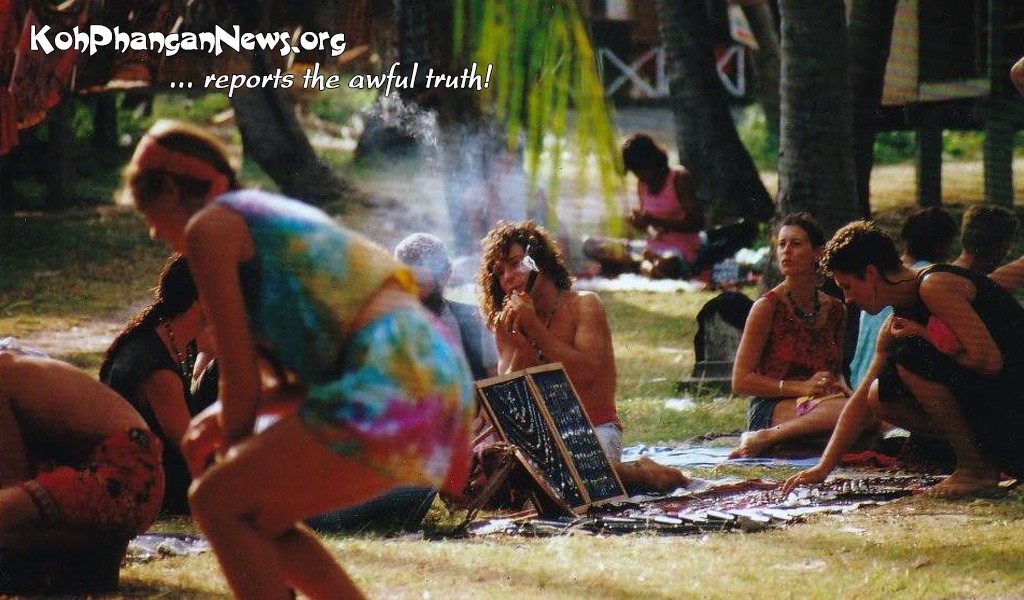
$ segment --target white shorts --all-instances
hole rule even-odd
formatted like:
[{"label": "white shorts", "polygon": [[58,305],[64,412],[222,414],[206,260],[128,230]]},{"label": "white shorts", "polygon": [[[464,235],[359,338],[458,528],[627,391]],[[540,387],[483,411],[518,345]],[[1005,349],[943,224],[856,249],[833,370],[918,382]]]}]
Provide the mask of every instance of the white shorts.
[{"label": "white shorts", "polygon": [[615,463],[621,462],[622,450],[622,431],[616,422],[608,422],[594,427],[594,430],[603,450],[610,462]]}]

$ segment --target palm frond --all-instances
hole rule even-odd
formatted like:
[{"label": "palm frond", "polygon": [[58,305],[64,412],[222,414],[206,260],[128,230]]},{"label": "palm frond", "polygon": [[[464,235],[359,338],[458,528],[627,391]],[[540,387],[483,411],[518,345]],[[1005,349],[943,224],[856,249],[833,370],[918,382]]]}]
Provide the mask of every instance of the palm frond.
[{"label": "palm frond", "polygon": [[[484,69],[489,64],[494,66],[490,87],[484,90],[483,100],[506,130],[508,147],[517,147],[523,138],[531,190],[529,203],[533,204],[538,180],[546,180],[550,197],[556,199],[567,139],[570,109],[574,109],[575,124],[572,143],[584,187],[593,169],[597,171],[606,210],[606,224],[612,234],[621,235],[625,229],[616,197],[621,191],[621,167],[611,109],[606,99],[587,25],[577,0],[521,0],[514,2],[499,0],[454,0],[455,55],[475,61]],[[557,226],[557,204],[550,201],[548,220],[553,227]]]}]

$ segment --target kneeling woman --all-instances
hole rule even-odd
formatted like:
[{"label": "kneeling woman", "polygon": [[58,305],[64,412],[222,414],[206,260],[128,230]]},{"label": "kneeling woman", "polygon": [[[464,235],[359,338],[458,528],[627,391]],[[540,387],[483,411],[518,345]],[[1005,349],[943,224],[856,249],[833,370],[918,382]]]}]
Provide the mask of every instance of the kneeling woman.
[{"label": "kneeling woman", "polygon": [[807,213],[795,213],[784,217],[776,234],[775,250],[780,270],[786,279],[755,302],[746,322],[734,366],[732,377],[733,393],[753,396],[748,412],[748,431],[742,437],[741,446],[731,453],[732,458],[756,456],[782,443],[824,443],[824,439],[832,430],[849,392],[842,375],[842,340],[845,318],[845,309],[842,302],[821,292],[818,287],[817,265],[825,244],[825,236],[817,222]]},{"label": "kneeling woman", "polygon": [[[210,541],[237,598],[290,598],[289,585],[314,598],[358,598],[359,591],[300,520],[341,507],[360,503],[401,485],[441,486],[447,477],[464,475],[468,459],[468,426],[472,399],[468,367],[454,344],[435,329],[418,301],[412,274],[386,251],[336,223],[331,217],[306,204],[258,191],[240,191],[221,144],[202,131],[179,123],[159,122],[141,141],[125,174],[128,191],[153,235],[188,257],[206,316],[212,325],[220,368],[222,445],[218,461],[194,482],[190,497],[194,517]],[[257,434],[253,429],[261,394],[260,351],[285,368],[299,408]]]},{"label": "kneeling woman", "polygon": [[[895,312],[880,332],[874,359],[866,377],[850,400],[818,465],[791,477],[783,488],[787,492],[797,485],[822,482],[873,415],[916,433],[937,437],[949,443],[957,459],[955,473],[929,491],[936,496],[967,496],[996,491],[1001,471],[1016,477],[1024,476],[1024,342],[1024,309],[1008,292],[983,275],[950,265],[936,265],[918,273],[902,266],[891,238],[869,222],[855,222],[839,230],[829,243],[822,263],[845,293],[848,302],[854,302],[871,314],[890,304]],[[926,325],[932,317],[943,323],[957,340],[945,355],[937,349],[931,327]]]}]

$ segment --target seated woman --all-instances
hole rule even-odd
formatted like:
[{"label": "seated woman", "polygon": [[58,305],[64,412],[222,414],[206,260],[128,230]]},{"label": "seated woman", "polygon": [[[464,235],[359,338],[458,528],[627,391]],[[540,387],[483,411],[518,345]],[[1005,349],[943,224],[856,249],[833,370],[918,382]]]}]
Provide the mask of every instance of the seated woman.
[{"label": "seated woman", "polygon": [[[900,261],[891,238],[875,226],[862,220],[841,228],[827,245],[823,264],[850,301],[873,313],[890,304],[896,312],[880,333],[874,360],[867,376],[847,404],[819,464],[788,479],[782,491],[788,492],[798,485],[822,482],[867,423],[876,417],[922,435],[935,437],[949,443],[957,460],[955,472],[928,492],[947,497],[986,494],[996,491],[1001,471],[1017,478],[1024,476],[1024,343],[1024,310],[1011,294],[982,274],[951,265],[935,265],[918,273],[905,267]],[[934,347],[925,325],[931,315],[947,324],[963,349],[949,356]]]},{"label": "seated woman", "polygon": [[758,456],[778,444],[818,442],[832,430],[849,392],[842,376],[842,340],[844,329],[845,311],[842,302],[820,291],[817,267],[825,242],[824,232],[809,213],[794,213],[782,218],[775,240],[775,253],[784,281],[755,302],[746,322],[735,361],[732,376],[733,393],[753,396],[749,406],[747,432],[741,437],[741,446],[729,454],[731,458]]},{"label": "seated woman", "polygon": [[56,551],[71,544],[89,548],[88,539],[108,535],[131,537],[145,531],[157,516],[163,494],[160,440],[149,431],[143,418],[118,394],[72,366],[50,359],[0,351],[0,396],[3,484],[0,488],[0,549],[17,552],[47,548]]},{"label": "seated woman", "polygon": [[[639,206],[625,217],[629,225],[647,236],[638,270],[652,277],[696,277],[720,260],[730,257],[738,250],[752,242],[758,230],[754,221],[742,221],[704,233],[705,217],[698,198],[696,185],[690,172],[684,167],[670,167],[666,150],[647,134],[638,133],[630,136],[622,143],[622,156],[625,169],[636,176]],[[583,252],[600,263],[603,274],[610,275],[626,270],[635,270],[632,244],[624,240],[610,240],[591,238],[584,242]]]},{"label": "seated woman", "polygon": [[[265,192],[241,189],[221,143],[202,130],[180,123],[161,121],[153,126],[139,144],[125,174],[126,191],[147,222],[152,236],[187,256],[214,336],[220,375],[220,446],[215,462],[197,478],[190,491],[191,512],[213,548],[236,598],[288,598],[290,585],[313,598],[359,598],[360,591],[301,520],[333,509],[358,504],[404,484],[438,488],[447,481],[461,487],[468,467],[468,429],[473,399],[469,369],[454,340],[442,333],[419,302],[411,271],[377,246],[310,205]],[[257,408],[266,398],[262,392],[259,353],[263,352],[286,371],[281,392],[298,405],[264,430],[255,431]]]},{"label": "seated woman", "polygon": [[169,514],[189,514],[187,494],[191,480],[179,446],[191,418],[203,410],[209,402],[200,406],[190,392],[196,349],[195,339],[200,335],[203,320],[195,286],[185,258],[180,255],[173,255],[161,274],[154,303],[141,311],[117,336],[107,351],[99,373],[100,380],[118,392],[143,416],[150,428],[163,442],[165,449],[163,461],[166,479],[166,491],[162,511]]}]

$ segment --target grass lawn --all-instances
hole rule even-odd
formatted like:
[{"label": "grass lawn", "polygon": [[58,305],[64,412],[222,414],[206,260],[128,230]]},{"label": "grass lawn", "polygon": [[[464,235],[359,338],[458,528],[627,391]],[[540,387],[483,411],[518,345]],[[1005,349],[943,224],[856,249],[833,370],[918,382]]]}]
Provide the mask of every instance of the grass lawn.
[{"label": "grass lawn", "polygon": [[[419,537],[327,536],[328,546],[360,586],[373,598],[546,598],[879,598],[1024,598],[1024,492],[1015,491],[1001,501],[945,502],[917,499],[835,516],[818,516],[802,524],[772,531],[673,537],[639,534],[611,537],[572,536],[546,539],[498,537],[428,541]],[[140,219],[129,211],[108,208],[53,215],[0,216],[0,335],[57,341],[52,353],[96,373],[106,339],[143,304],[167,253],[149,240]],[[615,293],[602,293],[612,327],[619,377],[617,394],[626,444],[680,441],[709,431],[731,431],[743,427],[745,400],[708,391],[695,394],[692,409],[667,409],[665,401],[678,396],[674,383],[693,366],[694,316],[712,293]],[[431,201],[438,184],[429,174],[404,172],[399,176],[356,171],[349,173],[374,199],[373,206],[354,206],[343,216],[346,224],[390,245],[412,230],[444,228],[443,206]],[[127,565],[122,571],[122,595],[113,597],[178,599],[230,597],[214,558],[210,554]],[[912,208],[914,169],[905,165],[883,165],[873,171],[873,202],[882,225],[896,230]],[[947,163],[943,202],[957,212],[982,198],[979,161]],[[560,208],[582,233],[603,217],[601,203],[573,199]],[[700,476],[739,475],[784,478],[790,471],[730,470],[696,472]],[[427,524],[441,532],[457,519],[436,503]],[[161,520],[155,530],[196,532],[189,521]],[[76,346],[61,341],[88,325],[95,338]],[[104,176],[91,197],[104,198],[117,185],[116,177]],[[1024,191],[1024,159],[1018,156],[1015,170],[1018,198]],[[769,190],[777,186],[774,174],[764,174]]]},{"label": "grass lawn", "polygon": [[[568,537],[545,539],[496,537],[427,541],[417,537],[327,536],[332,552],[372,598],[696,598],[855,597],[870,598],[1019,597],[1024,587],[1024,496],[1016,491],[1004,500],[955,503],[913,500],[839,516],[824,516],[785,529],[750,534],[728,533],[689,537],[659,537],[641,534],[615,537]],[[0,248],[5,285],[0,288],[0,332],[22,335],[63,328],[92,318],[123,314],[125,305],[143,297],[163,259],[162,250],[147,240],[138,219],[128,213],[110,212],[5,220]],[[742,427],[745,401],[739,398],[714,399],[712,393],[697,395],[695,408],[681,411],[665,408],[665,400],[677,396],[674,384],[691,367],[695,314],[711,293],[616,293],[602,294],[613,328],[619,375],[619,400],[627,443],[681,440],[710,431],[728,431]],[[122,571],[122,597],[179,599],[230,597],[212,554],[127,565]],[[438,503],[427,520],[439,529],[454,521]],[[63,356],[94,370],[98,352],[87,352]],[[186,521],[160,521],[157,530],[196,531]],[[751,473],[781,478],[788,472]],[[701,477],[738,473],[700,472]]]}]

